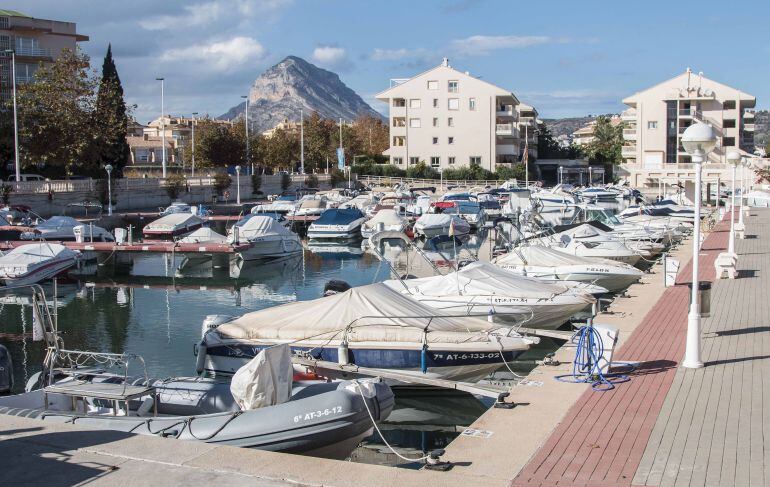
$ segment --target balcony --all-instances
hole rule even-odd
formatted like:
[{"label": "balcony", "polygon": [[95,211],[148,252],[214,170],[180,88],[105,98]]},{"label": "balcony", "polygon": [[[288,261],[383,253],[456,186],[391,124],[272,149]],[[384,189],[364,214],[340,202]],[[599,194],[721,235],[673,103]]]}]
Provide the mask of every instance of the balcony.
[{"label": "balcony", "polygon": [[635,129],[624,129],[623,132],[623,136],[624,140],[630,140],[635,141],[637,138],[637,130]]},{"label": "balcony", "polygon": [[755,130],[755,125],[753,121],[753,120],[750,122],[744,122],[743,126],[743,130],[749,132],[754,132]]},{"label": "balcony", "polygon": [[635,145],[624,145],[623,147],[622,145],[621,153],[622,157],[627,158],[636,157],[637,146]]},{"label": "balcony", "polygon": [[513,116],[517,113],[516,112],[513,105],[498,105],[496,111],[496,115],[498,116],[509,117]]},{"label": "balcony", "polygon": [[517,132],[516,128],[510,123],[505,124],[496,124],[496,129],[495,133],[499,136],[516,136]]},{"label": "balcony", "polygon": [[536,121],[535,117],[520,117],[519,119],[519,123],[521,126],[536,127]]},{"label": "balcony", "polygon": [[752,119],[752,121],[755,117],[755,110],[751,109],[746,109],[744,112],[743,116],[744,120],[747,119]]},{"label": "balcony", "polygon": [[52,58],[52,50],[49,48],[23,47],[18,46],[14,49],[16,57],[37,57]]},{"label": "balcony", "polygon": [[701,114],[697,109],[693,108],[687,108],[685,109],[680,109],[678,110],[678,114],[680,118],[700,118]]},{"label": "balcony", "polygon": [[637,117],[637,113],[635,109],[627,109],[621,113],[621,117],[622,121],[627,122],[632,122],[636,121]]}]

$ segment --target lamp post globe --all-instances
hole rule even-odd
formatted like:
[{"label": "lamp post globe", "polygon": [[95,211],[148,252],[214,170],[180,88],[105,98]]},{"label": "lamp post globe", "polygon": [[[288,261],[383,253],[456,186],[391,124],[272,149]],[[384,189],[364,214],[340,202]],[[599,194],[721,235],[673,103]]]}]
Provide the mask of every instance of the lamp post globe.
[{"label": "lamp post globe", "polygon": [[687,127],[682,136],[682,144],[686,152],[691,155],[692,159],[696,166],[694,200],[695,207],[694,220],[691,299],[688,320],[685,357],[681,365],[686,368],[700,368],[704,365],[701,359],[700,315],[699,284],[699,272],[700,228],[701,188],[702,163],[706,160],[708,153],[712,151],[716,145],[717,137],[713,128],[706,124],[699,122]]},{"label": "lamp post globe", "polygon": [[107,176],[108,192],[108,216],[112,216],[112,209],[111,186],[111,171],[113,170],[113,166],[108,163],[105,167],[108,177]]}]

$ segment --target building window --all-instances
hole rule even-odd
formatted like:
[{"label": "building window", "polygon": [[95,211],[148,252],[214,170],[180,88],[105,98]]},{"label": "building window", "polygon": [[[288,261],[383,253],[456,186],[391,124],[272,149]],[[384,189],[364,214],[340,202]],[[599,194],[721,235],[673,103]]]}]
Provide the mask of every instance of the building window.
[{"label": "building window", "polygon": [[417,109],[421,108],[421,100],[419,99],[410,99],[409,104],[409,108],[413,109]]},{"label": "building window", "polygon": [[439,118],[435,117],[434,116],[432,124],[434,128],[439,126]]},{"label": "building window", "polygon": [[393,146],[398,146],[396,147],[404,146],[405,144],[405,137],[403,136],[394,136],[393,139]]},{"label": "building window", "polygon": [[448,157],[448,164],[450,165],[454,165],[455,163],[455,159],[457,159],[453,156],[449,156],[451,157]]},{"label": "building window", "polygon": [[449,117],[447,120],[447,126],[450,127],[454,127],[454,122],[453,117]]},{"label": "building window", "polygon": [[406,119],[403,117],[394,117],[393,120],[393,127],[405,127],[406,125]]},{"label": "building window", "polygon": [[439,140],[438,137],[433,137],[432,140],[433,145],[437,145]]},{"label": "building window", "polygon": [[432,156],[430,160],[431,166],[434,167],[439,167],[440,165],[440,157],[434,156]]},{"label": "building window", "polygon": [[459,91],[459,86],[458,81],[454,80],[450,80],[448,83],[448,92],[453,93],[458,93]]},{"label": "building window", "polygon": [[735,138],[733,137],[724,137],[723,140],[723,144],[721,144],[725,147],[734,147],[735,145]]},{"label": "building window", "polygon": [[400,165],[404,164],[403,163],[403,158],[401,157],[394,157],[393,160],[393,164]]},{"label": "building window", "polygon": [[723,102],[723,108],[724,110],[735,109],[736,107],[736,101],[734,100],[728,100]]},{"label": "building window", "polygon": [[438,98],[434,98],[433,101],[433,108],[439,108],[439,100]]},{"label": "building window", "polygon": [[449,99],[448,100],[448,109],[451,110],[459,110],[459,99],[457,98],[451,98]]},{"label": "building window", "polygon": [[412,128],[421,128],[421,119],[417,118],[410,118],[409,123],[409,127]]},{"label": "building window", "polygon": [[419,164],[419,157],[410,157],[409,160],[409,164],[411,165],[415,165]]},{"label": "building window", "polygon": [[481,165],[482,160],[481,156],[470,156],[469,161],[470,165]]},{"label": "building window", "polygon": [[438,90],[439,88],[439,82],[435,80],[429,80],[427,83],[427,89],[430,90]]},{"label": "building window", "polygon": [[406,107],[406,103],[405,99],[401,98],[394,98],[392,102],[393,103],[393,107],[399,108],[400,107]]},{"label": "building window", "polygon": [[723,128],[735,128],[736,126],[736,120],[734,119],[725,119],[723,122]]},{"label": "building window", "polygon": [[657,125],[657,121],[648,121],[647,126],[648,129],[657,129],[658,123]]},{"label": "building window", "polygon": [[454,145],[454,137],[448,137],[448,144],[452,145],[453,143]]},{"label": "building window", "polygon": [[9,29],[10,25],[9,21],[9,17],[0,17],[0,29]]},{"label": "building window", "polygon": [[469,101],[469,110],[473,111],[474,110],[476,109],[476,99],[474,98],[470,98]]}]

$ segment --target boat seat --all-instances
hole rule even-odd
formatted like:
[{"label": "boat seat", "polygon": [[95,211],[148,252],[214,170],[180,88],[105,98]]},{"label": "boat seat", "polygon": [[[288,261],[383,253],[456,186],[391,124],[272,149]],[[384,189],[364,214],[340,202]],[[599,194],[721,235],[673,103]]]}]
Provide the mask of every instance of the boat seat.
[{"label": "boat seat", "polygon": [[[123,403],[126,411],[130,410],[128,402],[148,395],[154,398],[156,394],[155,388],[141,385],[133,385],[109,382],[94,382],[82,380],[73,380],[49,385],[43,389],[44,395],[44,410],[49,406],[48,395],[53,394],[63,395],[71,398],[73,411],[77,410],[77,400],[82,399],[84,413],[88,413],[88,399],[97,400],[92,402],[109,401],[114,404],[113,411],[115,415],[120,408],[118,404]],[[152,405],[154,409],[157,403],[153,400]]]}]

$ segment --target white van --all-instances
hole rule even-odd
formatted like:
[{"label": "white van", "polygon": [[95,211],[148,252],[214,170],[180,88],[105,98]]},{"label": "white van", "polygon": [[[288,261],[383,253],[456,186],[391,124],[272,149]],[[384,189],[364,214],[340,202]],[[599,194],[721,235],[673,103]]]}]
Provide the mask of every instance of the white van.
[{"label": "white van", "polygon": [[[45,181],[45,178],[42,176],[34,174],[20,174],[20,182],[37,181]],[[16,180],[15,174],[8,177],[8,182],[15,182]]]}]

